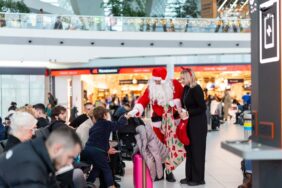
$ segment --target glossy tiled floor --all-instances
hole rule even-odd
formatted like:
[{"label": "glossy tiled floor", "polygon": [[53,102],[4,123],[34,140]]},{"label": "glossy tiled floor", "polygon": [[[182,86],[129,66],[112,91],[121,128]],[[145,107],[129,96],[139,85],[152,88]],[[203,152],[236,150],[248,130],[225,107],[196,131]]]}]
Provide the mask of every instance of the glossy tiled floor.
[{"label": "glossy tiled floor", "polygon": [[[238,157],[220,148],[220,142],[224,140],[243,139],[243,127],[238,125],[234,125],[229,122],[221,125],[220,131],[212,132],[208,132],[207,142],[206,165],[206,184],[203,186],[195,186],[198,188],[236,188],[242,181],[242,174],[240,168],[241,158]],[[181,185],[179,182],[180,179],[184,178],[185,170],[185,162],[183,162],[176,170],[174,173],[177,181],[176,183],[169,183],[165,181],[161,181],[154,183],[154,188],[181,188],[190,187],[187,185]],[[133,166],[132,162],[127,161],[126,164],[126,173],[122,180],[120,184],[122,188],[133,188],[133,176],[132,174]]]}]

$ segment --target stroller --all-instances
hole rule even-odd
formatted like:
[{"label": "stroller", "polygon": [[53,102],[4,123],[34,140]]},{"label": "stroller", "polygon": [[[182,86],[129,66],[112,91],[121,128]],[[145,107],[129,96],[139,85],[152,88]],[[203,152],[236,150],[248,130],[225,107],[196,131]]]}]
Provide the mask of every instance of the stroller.
[{"label": "stroller", "polygon": [[120,147],[121,155],[122,153],[122,158],[126,160],[132,160],[132,156],[134,151],[134,147],[136,146],[136,142],[135,138],[136,130],[135,130],[137,126],[141,125],[145,125],[141,118],[136,118],[136,117],[134,118],[130,118],[128,121],[128,125],[126,126],[122,129],[118,131],[118,138]]},{"label": "stroller", "polygon": [[[128,121],[128,125],[124,126],[123,128],[118,130],[117,132],[113,132],[113,140],[116,140],[118,143],[118,150],[120,150],[122,159],[127,160],[131,160],[133,152],[133,150],[136,144],[135,137],[136,132],[135,130],[136,126],[140,124],[139,119],[140,118],[130,118]],[[112,115],[112,119],[115,121],[116,121],[127,111],[123,108],[125,107],[121,107]]]},{"label": "stroller", "polygon": [[134,137],[136,133],[135,131],[135,127],[133,123],[132,124],[132,119],[134,119],[135,118],[131,118],[129,121],[129,124],[117,132],[117,139],[119,143],[120,148],[119,148],[121,152],[122,158],[126,160],[131,160],[134,148],[136,144],[135,137]]},{"label": "stroller", "polygon": [[117,156],[112,159],[113,161],[113,170],[115,175],[117,175],[124,176],[125,170],[124,171],[125,165],[126,164],[122,161],[125,160],[132,160],[132,155],[134,151],[134,148],[136,144],[135,135],[136,133],[135,128],[140,125],[144,125],[144,122],[139,118],[130,118],[128,121],[128,125],[114,134],[116,134],[117,144],[114,146],[116,149],[121,151],[121,153],[115,154],[119,156]]}]

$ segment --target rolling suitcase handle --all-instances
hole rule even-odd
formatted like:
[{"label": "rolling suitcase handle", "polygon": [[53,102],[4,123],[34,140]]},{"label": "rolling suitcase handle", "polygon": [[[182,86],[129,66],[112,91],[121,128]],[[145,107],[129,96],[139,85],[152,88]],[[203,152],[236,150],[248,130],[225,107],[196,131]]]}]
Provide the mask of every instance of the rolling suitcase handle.
[{"label": "rolling suitcase handle", "polygon": [[142,188],[146,188],[147,187],[146,184],[147,183],[146,180],[146,167],[145,160],[142,160],[142,179],[143,183],[142,184]]}]

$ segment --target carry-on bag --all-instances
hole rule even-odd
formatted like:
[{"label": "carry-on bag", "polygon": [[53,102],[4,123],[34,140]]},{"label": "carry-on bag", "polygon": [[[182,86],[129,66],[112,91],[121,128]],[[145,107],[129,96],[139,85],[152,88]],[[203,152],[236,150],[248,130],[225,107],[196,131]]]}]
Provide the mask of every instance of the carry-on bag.
[{"label": "carry-on bag", "polygon": [[137,188],[153,188],[153,182],[151,177],[150,172],[147,166],[146,165],[145,161],[140,154],[135,154],[133,157],[133,169],[134,187]]}]

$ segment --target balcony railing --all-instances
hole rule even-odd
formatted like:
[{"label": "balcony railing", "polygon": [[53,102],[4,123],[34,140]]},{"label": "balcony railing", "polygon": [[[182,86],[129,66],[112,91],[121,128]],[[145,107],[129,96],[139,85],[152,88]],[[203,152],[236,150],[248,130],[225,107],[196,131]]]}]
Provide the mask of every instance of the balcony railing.
[{"label": "balcony railing", "polygon": [[9,13],[0,13],[0,28],[36,29],[53,30],[72,30],[95,31],[105,31],[128,32],[182,32],[217,33],[215,32],[224,33],[242,33],[250,32],[250,19],[238,19],[234,18],[222,19],[206,19],[200,18],[196,19],[192,18],[168,18],[146,17],[115,17],[93,16],[62,15],[44,14],[31,14]]}]

